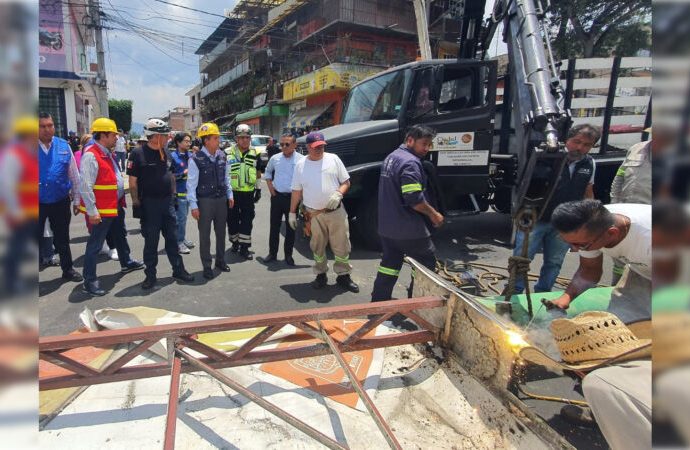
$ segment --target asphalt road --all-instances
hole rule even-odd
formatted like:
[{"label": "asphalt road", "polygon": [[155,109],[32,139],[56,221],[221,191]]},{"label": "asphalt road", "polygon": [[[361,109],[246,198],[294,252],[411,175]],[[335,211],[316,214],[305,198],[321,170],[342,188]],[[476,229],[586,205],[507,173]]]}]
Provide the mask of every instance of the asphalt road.
[{"label": "asphalt road", "polygon": [[[181,284],[171,278],[171,269],[164,252],[161,238],[158,269],[159,284],[151,291],[143,291],[140,286],[145,277],[143,271],[121,275],[119,263],[100,255],[98,270],[101,287],[109,291],[105,297],[92,297],[82,291],[80,283],[62,282],[60,267],[51,267],[39,272],[40,335],[55,335],[66,334],[80,327],[79,314],[85,307],[91,309],[148,306],[201,316],[235,316],[368,302],[380,257],[379,253],[362,249],[355,240],[351,259],[354,269],[352,277],[360,286],[360,294],[345,292],[335,284],[335,276],[331,271],[327,288],[320,291],[314,290],[309,286],[314,277],[311,267],[311,253],[306,239],[298,237],[294,254],[296,266],[291,268],[282,261],[282,237],[278,261],[267,265],[262,263],[260,259],[268,253],[269,204],[268,193],[264,186],[264,195],[258,205],[252,238],[255,261],[244,261],[228,250],[226,260],[233,270],[208,281],[202,277],[197,246],[190,255],[183,255],[186,269],[196,277],[196,281],[190,285]],[[510,239],[510,217],[490,211],[479,215],[456,218],[442,228],[434,238],[439,259],[483,262],[505,266],[511,253],[508,243]],[[71,229],[71,246],[76,269],[81,272],[85,247],[88,236],[83,216],[72,217]],[[134,258],[142,259],[143,243],[138,220],[133,218],[128,210],[128,240]],[[394,294],[398,298],[405,298],[410,269],[404,268]],[[577,267],[577,255],[568,254],[561,275],[571,276]],[[190,217],[187,224],[188,238],[198,243],[198,233],[195,221]],[[532,263],[532,270],[537,271],[541,264],[541,254]]]}]

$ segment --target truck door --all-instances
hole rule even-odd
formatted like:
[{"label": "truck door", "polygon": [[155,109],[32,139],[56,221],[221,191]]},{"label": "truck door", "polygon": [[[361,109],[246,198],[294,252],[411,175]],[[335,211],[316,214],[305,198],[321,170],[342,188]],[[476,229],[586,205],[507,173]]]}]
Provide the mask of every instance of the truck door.
[{"label": "truck door", "polygon": [[468,194],[475,194],[479,197],[488,192],[489,164],[493,138],[496,85],[496,61],[454,60],[446,63],[423,67],[415,72],[407,113],[407,124],[424,124],[434,129],[437,133],[430,156],[431,162],[436,166],[439,182],[446,210],[465,210],[470,204]]}]

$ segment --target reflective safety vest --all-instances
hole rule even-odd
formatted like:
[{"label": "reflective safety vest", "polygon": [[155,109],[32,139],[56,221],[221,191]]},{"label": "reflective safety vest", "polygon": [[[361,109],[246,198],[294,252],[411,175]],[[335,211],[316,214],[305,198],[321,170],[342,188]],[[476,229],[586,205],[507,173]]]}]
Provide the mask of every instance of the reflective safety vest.
[{"label": "reflective safety vest", "polygon": [[20,162],[22,173],[17,188],[19,205],[22,211],[23,216],[35,219],[39,217],[39,185],[39,165],[37,155],[33,154],[21,144],[16,144],[11,147],[10,151],[15,155]]},{"label": "reflective safety vest", "polygon": [[259,153],[255,148],[251,147],[243,154],[235,144],[228,150],[226,150],[228,167],[229,166],[232,190],[236,192],[250,192],[254,191],[257,179],[257,162],[259,158]]},{"label": "reflective safety vest", "polygon": [[[98,212],[101,217],[116,217],[118,214],[118,202],[117,177],[111,157],[104,155],[98,146],[94,144],[84,151],[89,152],[95,156],[99,169],[93,188],[96,206]],[[82,213],[87,214],[85,205],[82,199],[79,209]]]}]

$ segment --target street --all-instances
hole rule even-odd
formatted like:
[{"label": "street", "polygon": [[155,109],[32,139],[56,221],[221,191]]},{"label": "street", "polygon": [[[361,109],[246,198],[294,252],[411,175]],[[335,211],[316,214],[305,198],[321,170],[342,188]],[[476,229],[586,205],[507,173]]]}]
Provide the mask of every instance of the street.
[{"label": "street", "polygon": [[[163,248],[163,238],[159,245],[158,284],[152,291],[143,291],[140,286],[144,278],[143,270],[121,275],[119,263],[99,254],[98,274],[101,286],[109,293],[102,297],[93,297],[83,292],[81,283],[64,282],[60,277],[60,267],[49,267],[39,273],[39,307],[41,335],[58,335],[70,333],[81,326],[79,315],[83,309],[120,308],[145,306],[201,316],[236,316],[368,302],[381,255],[376,252],[365,250],[355,240],[351,257],[354,279],[360,286],[360,294],[345,292],[335,284],[335,275],[329,271],[329,285],[321,291],[312,290],[310,283],[313,279],[311,254],[307,240],[298,235],[294,255],[296,267],[288,267],[283,260],[281,239],[278,261],[265,265],[260,262],[268,252],[269,206],[268,192],[264,184],[262,199],[257,205],[252,237],[255,260],[243,262],[238,255],[227,250],[226,259],[232,270],[208,281],[202,277],[197,245],[189,255],[183,255],[186,269],[195,276],[195,282],[189,285],[181,284],[171,278],[171,269]],[[438,232],[434,239],[439,260],[473,261],[505,266],[510,255],[510,218],[503,214],[488,212],[479,215],[455,218]],[[87,236],[83,215],[71,218],[71,247],[76,269],[81,273]],[[139,223],[127,210],[128,239],[133,258],[141,260],[144,242],[139,229]],[[408,268],[404,267],[394,293],[395,298],[404,298],[410,277]],[[577,267],[577,255],[567,254],[561,275],[571,277]],[[198,244],[197,223],[189,216],[187,226],[187,237]],[[541,264],[541,255],[537,255],[530,268],[536,273]],[[605,265],[603,282],[610,281],[609,261]]]}]

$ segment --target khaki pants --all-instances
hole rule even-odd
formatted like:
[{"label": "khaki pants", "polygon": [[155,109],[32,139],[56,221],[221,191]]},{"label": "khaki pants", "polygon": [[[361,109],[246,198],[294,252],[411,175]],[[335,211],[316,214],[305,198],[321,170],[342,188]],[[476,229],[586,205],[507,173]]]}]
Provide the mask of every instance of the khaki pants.
[{"label": "khaki pants", "polygon": [[610,447],[614,450],[641,450],[651,448],[652,388],[651,359],[626,362],[595,370],[583,378],[583,389],[584,395],[600,428]]},{"label": "khaki pants", "polygon": [[[330,244],[331,249],[335,256],[335,262],[333,266],[334,272],[338,275],[343,275],[350,274],[352,270],[349,260],[349,255],[351,250],[351,246],[349,236],[349,228],[348,217],[344,207],[342,206],[331,212],[324,212],[314,215],[311,220],[311,236],[310,247],[313,253],[315,262],[313,269],[315,274],[328,273],[328,264],[326,252],[326,248]],[[309,213],[315,210],[308,209]]]}]

